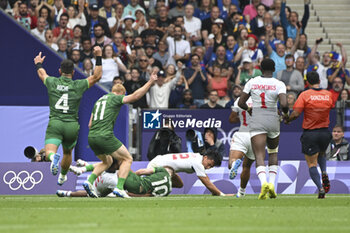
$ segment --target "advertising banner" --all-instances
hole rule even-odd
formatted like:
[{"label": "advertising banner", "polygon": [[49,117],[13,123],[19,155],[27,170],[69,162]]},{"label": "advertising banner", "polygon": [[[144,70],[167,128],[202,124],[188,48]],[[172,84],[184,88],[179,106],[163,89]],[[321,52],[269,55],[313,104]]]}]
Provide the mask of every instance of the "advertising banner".
[{"label": "advertising banner", "polygon": [[[198,130],[203,133],[205,128],[216,128],[218,133],[217,139],[222,141],[224,143],[226,151],[224,158],[224,161],[228,159],[230,145],[230,141],[233,135],[239,128],[240,124],[230,124],[229,119],[231,109],[208,110],[208,109],[185,110],[181,109],[172,109],[168,110],[143,110],[141,116],[142,127],[141,140],[141,152],[143,161],[147,160],[147,151],[151,140],[156,130],[160,128],[165,118],[172,118],[175,133],[182,138],[182,151],[184,152],[188,151],[186,147],[186,131],[190,129]],[[304,156],[301,151],[300,137],[302,133],[302,124],[303,116],[301,116],[289,125],[281,123],[281,130],[278,156],[280,160],[304,160]],[[335,112],[332,111],[330,115],[331,124],[330,129],[335,125]]]},{"label": "advertising banner", "polygon": [[68,173],[67,181],[61,186],[57,185],[58,175],[54,176],[50,173],[50,163],[46,162],[36,163],[31,163],[0,163],[0,195],[22,195],[45,194],[55,194],[57,189],[74,190],[76,182],[77,177],[72,173]]}]

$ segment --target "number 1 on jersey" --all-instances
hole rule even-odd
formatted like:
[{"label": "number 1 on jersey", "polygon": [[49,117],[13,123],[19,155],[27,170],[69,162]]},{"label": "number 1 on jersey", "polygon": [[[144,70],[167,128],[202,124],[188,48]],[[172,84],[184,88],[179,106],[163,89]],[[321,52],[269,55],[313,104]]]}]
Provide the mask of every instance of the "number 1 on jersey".
[{"label": "number 1 on jersey", "polygon": [[263,91],[260,95],[261,99],[261,108],[267,108],[265,101],[265,94]]},{"label": "number 1 on jersey", "polygon": [[102,102],[102,108],[100,114],[99,120],[103,120],[105,110],[106,104],[106,99],[105,101],[97,102],[96,105],[97,105],[96,108],[94,115],[94,119],[93,119],[94,121],[97,120],[100,107],[100,106]]}]

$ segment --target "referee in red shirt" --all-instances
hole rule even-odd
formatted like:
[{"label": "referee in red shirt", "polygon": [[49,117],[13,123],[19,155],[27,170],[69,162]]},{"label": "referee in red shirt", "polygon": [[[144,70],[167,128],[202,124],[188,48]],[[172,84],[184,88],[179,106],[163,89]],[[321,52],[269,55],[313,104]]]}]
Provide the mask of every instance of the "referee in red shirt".
[{"label": "referee in red shirt", "polygon": [[[326,172],[326,161],[325,152],[331,140],[332,136],[328,129],[329,123],[329,113],[333,104],[332,95],[329,91],[321,89],[319,86],[320,81],[318,73],[314,71],[307,73],[307,79],[310,89],[301,93],[294,105],[293,110],[294,110],[291,114],[285,121],[287,123],[296,119],[304,110],[304,117],[302,126],[304,130],[300,140],[302,144],[302,151],[305,155],[305,158],[309,168],[309,174],[319,191],[318,198],[324,198],[326,193],[329,191],[330,187],[328,176]],[[317,170],[317,163],[318,163],[322,172],[322,185],[321,182],[320,176]]]}]

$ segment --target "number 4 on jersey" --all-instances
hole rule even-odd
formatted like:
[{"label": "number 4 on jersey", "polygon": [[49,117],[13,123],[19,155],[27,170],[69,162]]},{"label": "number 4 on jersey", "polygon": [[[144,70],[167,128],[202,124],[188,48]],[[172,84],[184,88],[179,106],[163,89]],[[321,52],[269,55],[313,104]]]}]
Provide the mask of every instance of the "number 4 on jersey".
[{"label": "number 4 on jersey", "polygon": [[69,109],[68,102],[68,94],[67,93],[63,94],[57,102],[56,101],[55,108],[59,110],[63,110],[63,113],[67,113]]}]

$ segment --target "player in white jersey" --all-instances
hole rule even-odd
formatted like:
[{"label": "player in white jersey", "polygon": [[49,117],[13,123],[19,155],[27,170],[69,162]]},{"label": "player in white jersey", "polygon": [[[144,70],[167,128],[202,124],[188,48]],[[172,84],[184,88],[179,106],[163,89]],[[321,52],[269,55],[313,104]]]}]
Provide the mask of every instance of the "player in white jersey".
[{"label": "player in white jersey", "polygon": [[[265,200],[268,192],[271,199],[277,197],[274,187],[275,179],[277,174],[278,164],[277,156],[280,130],[280,124],[277,107],[278,99],[285,118],[289,114],[286,95],[286,87],[284,83],[272,77],[273,73],[275,70],[275,64],[272,59],[266,58],[261,63],[262,75],[249,80],[245,86],[238,103],[239,107],[252,113],[251,122],[249,128],[251,139],[252,147],[256,160],[256,171],[261,183],[261,191],[259,195],[259,199]],[[267,182],[266,175],[266,168],[264,163],[265,157],[265,150],[266,144],[269,157],[269,183]],[[251,108],[246,103],[249,97],[251,96],[253,104]]]},{"label": "player in white jersey", "polygon": [[[205,170],[217,166],[221,166],[221,160],[219,154],[215,151],[209,150],[202,156],[201,154],[197,153],[186,152],[182,153],[174,153],[162,155],[157,156],[149,162],[147,168],[162,167],[166,166],[172,168],[176,174],[172,178],[173,187],[181,188],[184,185],[181,179],[176,173],[178,172],[195,173],[201,181],[208,189],[214,195],[221,196],[225,196],[210,180],[208,176],[206,175]],[[138,171],[135,173],[138,174]]]},{"label": "player in white jersey", "polygon": [[[231,140],[230,149],[229,159],[230,179],[234,179],[236,177],[238,168],[241,164],[243,159],[243,167],[241,175],[241,182],[240,187],[235,197],[245,197],[245,189],[250,178],[250,170],[252,163],[256,160],[251,146],[250,134],[249,132],[250,116],[248,112],[240,108],[238,105],[239,97],[234,103],[232,107],[232,111],[229,118],[229,123],[241,123],[239,131],[235,132]],[[248,107],[252,107],[252,101],[250,97],[247,102]]]}]

